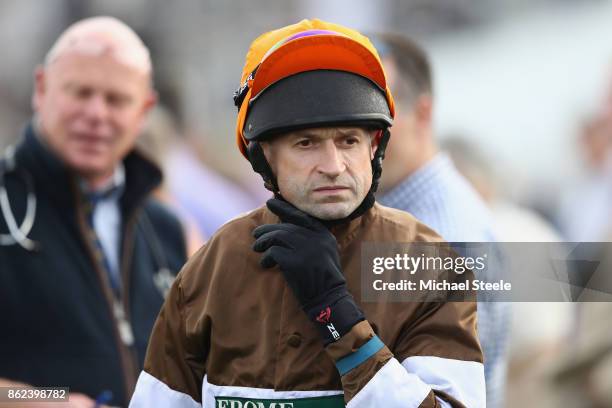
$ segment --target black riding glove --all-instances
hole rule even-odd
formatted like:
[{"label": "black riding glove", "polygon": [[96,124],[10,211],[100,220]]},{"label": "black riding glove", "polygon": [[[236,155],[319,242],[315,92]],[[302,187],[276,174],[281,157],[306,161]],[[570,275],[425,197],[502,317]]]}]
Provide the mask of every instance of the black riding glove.
[{"label": "black riding glove", "polygon": [[363,313],[357,306],[348,289],[341,269],[336,239],[330,231],[319,221],[282,200],[274,198],[267,202],[267,207],[281,219],[282,223],[262,225],[254,229],[253,234],[256,240],[252,248],[258,252],[264,252],[260,262],[265,269],[278,265],[291,289],[307,315],[319,329],[325,345],[337,340],[349,331],[356,324],[364,319]]}]

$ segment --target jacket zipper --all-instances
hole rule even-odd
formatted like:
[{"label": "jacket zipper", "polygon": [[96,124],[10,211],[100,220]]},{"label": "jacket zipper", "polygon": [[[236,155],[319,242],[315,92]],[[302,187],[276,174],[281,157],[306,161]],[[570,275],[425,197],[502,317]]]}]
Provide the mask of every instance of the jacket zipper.
[{"label": "jacket zipper", "polygon": [[[120,268],[122,280],[122,292],[123,320],[122,322],[125,326],[127,337],[131,336],[132,341],[131,344],[134,344],[134,336],[131,323],[130,292],[131,262],[135,237],[134,232],[138,217],[135,211],[127,221],[122,243],[121,260]],[[135,348],[128,349],[131,353],[132,370],[133,374],[130,378],[131,381],[128,395],[134,390],[136,384],[134,380],[140,373],[136,372],[137,352]],[[130,341],[129,338],[125,340]]]},{"label": "jacket zipper", "polygon": [[[77,205],[78,221],[79,228],[86,245],[87,251],[92,261],[102,289],[103,294],[106,299],[109,313],[112,317],[114,323],[113,332],[116,344],[119,351],[120,362],[122,367],[124,380],[125,396],[127,399],[135,386],[135,382],[134,378],[136,374],[135,359],[129,347],[134,341],[133,330],[126,311],[125,302],[128,296],[123,294],[123,302],[117,300],[109,284],[107,275],[101,266],[92,247],[92,241],[87,235],[90,230],[87,225],[83,211],[82,205]],[[123,281],[129,280],[129,271],[121,270]],[[126,228],[124,236],[124,243],[128,241],[133,241],[132,237],[128,237],[128,228]],[[122,259],[122,267],[126,264],[125,259],[128,254],[123,254]],[[131,216],[130,221],[135,218]]]}]

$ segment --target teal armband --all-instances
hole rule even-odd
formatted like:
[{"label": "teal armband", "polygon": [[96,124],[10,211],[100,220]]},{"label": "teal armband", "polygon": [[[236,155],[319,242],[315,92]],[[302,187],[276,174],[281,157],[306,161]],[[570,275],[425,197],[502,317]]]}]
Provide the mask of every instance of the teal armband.
[{"label": "teal armband", "polygon": [[336,362],[336,366],[341,376],[344,375],[364,362],[379,351],[385,346],[378,336],[374,336],[370,340],[360,347],[357,351],[342,358]]}]

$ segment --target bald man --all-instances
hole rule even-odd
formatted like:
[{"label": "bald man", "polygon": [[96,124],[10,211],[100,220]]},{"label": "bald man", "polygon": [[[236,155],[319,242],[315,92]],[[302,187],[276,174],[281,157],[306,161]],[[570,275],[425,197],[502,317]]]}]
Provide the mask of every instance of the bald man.
[{"label": "bald man", "polygon": [[[19,384],[69,387],[73,406],[93,407],[95,400],[117,406],[127,405],[143,361],[149,335],[167,290],[186,257],[182,229],[175,217],[150,197],[150,193],[161,181],[161,170],[133,148],[147,114],[155,103],[156,95],[152,87],[152,70],[148,49],[130,28],[114,18],[99,17],[78,21],[63,33],[48,53],[43,66],[36,70],[32,103],[35,114],[17,145],[5,152],[0,168],[0,376],[0,385]],[[0,391],[0,407],[4,401]]]}]

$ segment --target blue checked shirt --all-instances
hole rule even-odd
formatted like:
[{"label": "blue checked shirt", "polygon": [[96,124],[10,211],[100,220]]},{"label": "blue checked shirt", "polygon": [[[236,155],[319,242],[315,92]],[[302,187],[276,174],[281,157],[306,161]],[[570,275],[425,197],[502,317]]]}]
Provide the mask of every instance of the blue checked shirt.
[{"label": "blue checked shirt", "polygon": [[[448,242],[491,242],[495,241],[492,231],[492,222],[487,207],[464,177],[458,173],[449,157],[445,153],[440,153],[425,165],[378,199],[381,204],[408,212],[437,232]],[[508,332],[509,305],[505,303],[478,302],[478,331],[485,358],[485,378],[487,386],[487,407],[493,408],[502,407],[507,359],[506,348]]]}]

